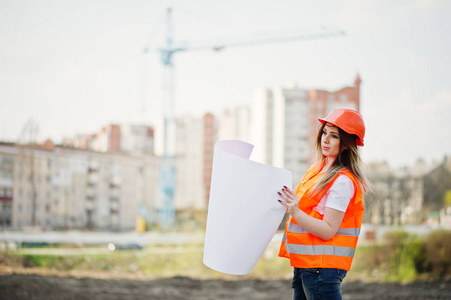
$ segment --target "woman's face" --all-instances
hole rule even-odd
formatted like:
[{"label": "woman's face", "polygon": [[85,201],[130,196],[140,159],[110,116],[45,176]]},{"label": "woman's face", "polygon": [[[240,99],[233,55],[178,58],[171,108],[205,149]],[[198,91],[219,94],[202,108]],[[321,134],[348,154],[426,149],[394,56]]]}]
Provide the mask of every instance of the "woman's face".
[{"label": "woman's face", "polygon": [[339,131],[337,127],[331,124],[327,123],[326,124],[323,129],[323,132],[321,138],[321,142],[322,154],[329,159],[333,159],[334,160],[339,155],[340,151],[340,140]]}]

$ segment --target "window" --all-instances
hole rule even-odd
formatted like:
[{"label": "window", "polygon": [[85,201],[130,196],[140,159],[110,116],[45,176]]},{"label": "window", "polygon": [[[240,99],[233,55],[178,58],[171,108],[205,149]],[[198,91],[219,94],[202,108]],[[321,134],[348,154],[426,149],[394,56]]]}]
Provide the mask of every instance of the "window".
[{"label": "window", "polygon": [[347,102],[348,101],[348,97],[344,94],[340,94],[339,96],[339,100],[342,102]]}]

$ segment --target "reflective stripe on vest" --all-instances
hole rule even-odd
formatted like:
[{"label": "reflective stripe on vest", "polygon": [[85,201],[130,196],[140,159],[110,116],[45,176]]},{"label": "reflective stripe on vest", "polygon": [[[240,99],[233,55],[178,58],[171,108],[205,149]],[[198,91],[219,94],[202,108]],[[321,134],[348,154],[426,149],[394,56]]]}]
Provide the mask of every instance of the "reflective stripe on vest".
[{"label": "reflective stripe on vest", "polygon": [[329,255],[349,257],[353,257],[356,249],[348,247],[343,247],[327,245],[316,245],[314,246],[310,245],[290,244],[286,244],[286,248],[290,254],[311,255]]},{"label": "reflective stripe on vest", "polygon": [[[344,235],[348,236],[359,237],[360,232],[360,228],[339,228],[336,234],[337,235]],[[302,226],[289,222],[288,226],[287,231],[293,233],[309,233]],[[286,232],[283,237],[286,238]]]}]

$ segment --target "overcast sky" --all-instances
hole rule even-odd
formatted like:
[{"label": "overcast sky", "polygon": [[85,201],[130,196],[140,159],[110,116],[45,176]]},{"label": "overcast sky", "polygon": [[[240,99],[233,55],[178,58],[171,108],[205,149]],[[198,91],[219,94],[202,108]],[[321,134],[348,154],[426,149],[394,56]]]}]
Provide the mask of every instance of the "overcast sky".
[{"label": "overcast sky", "polygon": [[0,0],[0,140],[12,141],[18,139],[27,120],[33,119],[39,124],[39,139],[50,138],[56,142],[79,133],[91,133],[110,123],[152,124],[159,113],[157,103],[161,98],[163,69],[156,51],[144,56],[143,48],[163,46],[166,8],[172,6],[175,38],[189,46],[202,42],[227,41],[237,36],[243,40],[259,38],[266,35],[282,36],[292,33],[318,32],[321,28],[345,30],[346,36],[253,46],[229,48],[219,52],[207,51],[188,51],[174,55],[177,114],[199,115],[208,111],[219,113],[224,109],[239,106],[249,106],[255,89],[279,87],[291,81],[306,89],[324,89],[333,91],[353,84],[357,72],[361,77],[361,111],[368,127],[363,154],[365,162],[386,160],[393,166],[412,164],[419,156],[430,162],[451,153],[451,1],[430,0],[406,1],[298,1],[247,1],[243,0],[213,1],[150,1],[128,0],[118,1],[74,0]]}]

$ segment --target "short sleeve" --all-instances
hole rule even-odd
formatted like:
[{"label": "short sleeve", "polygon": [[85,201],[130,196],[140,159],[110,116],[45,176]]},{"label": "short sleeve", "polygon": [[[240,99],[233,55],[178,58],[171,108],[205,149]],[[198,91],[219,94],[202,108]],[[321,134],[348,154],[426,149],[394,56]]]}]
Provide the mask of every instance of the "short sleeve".
[{"label": "short sleeve", "polygon": [[340,175],[335,181],[325,196],[326,198],[326,202],[325,206],[339,211],[346,212],[348,206],[355,192],[354,182],[346,175]]}]

